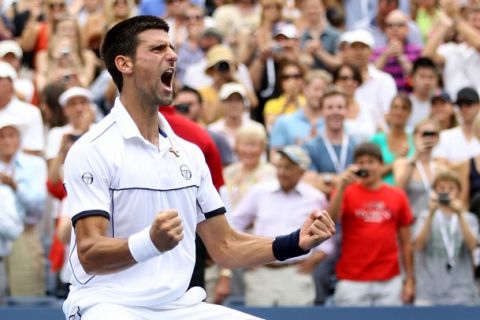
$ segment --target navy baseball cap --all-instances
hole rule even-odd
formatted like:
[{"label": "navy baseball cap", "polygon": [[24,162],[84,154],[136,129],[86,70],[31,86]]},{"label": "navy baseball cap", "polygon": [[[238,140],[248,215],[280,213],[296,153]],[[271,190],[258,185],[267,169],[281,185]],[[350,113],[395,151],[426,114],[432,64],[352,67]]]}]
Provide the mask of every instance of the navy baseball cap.
[{"label": "navy baseball cap", "polygon": [[477,92],[474,88],[470,87],[466,87],[462,89],[457,93],[457,97],[456,104],[459,105],[465,105],[465,104],[469,105],[473,104],[480,103],[480,98]]},{"label": "navy baseball cap", "polygon": [[439,100],[443,100],[443,101],[451,103],[452,101],[450,96],[446,91],[442,90],[437,90],[439,91],[434,92],[430,100],[433,104],[433,102]]}]

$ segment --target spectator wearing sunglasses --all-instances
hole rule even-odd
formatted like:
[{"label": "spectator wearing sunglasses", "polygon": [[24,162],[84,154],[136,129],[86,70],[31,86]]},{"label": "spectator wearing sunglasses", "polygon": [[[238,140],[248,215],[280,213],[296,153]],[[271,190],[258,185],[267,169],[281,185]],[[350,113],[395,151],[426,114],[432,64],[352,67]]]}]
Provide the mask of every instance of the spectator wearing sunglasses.
[{"label": "spectator wearing sunglasses", "polygon": [[387,15],[385,22],[385,33],[388,41],[386,45],[376,48],[373,53],[371,59],[377,68],[390,74],[394,78],[398,91],[403,92],[409,92],[411,89],[408,84],[407,79],[412,70],[413,62],[420,56],[421,50],[420,46],[408,42],[408,33],[409,29],[408,25],[409,17],[399,10],[394,10]]},{"label": "spectator wearing sunglasses", "polygon": [[465,87],[458,92],[456,102],[459,111],[460,125],[454,128],[442,131],[440,138],[439,144],[434,150],[434,157],[453,164],[461,162],[480,154],[480,140],[475,136],[473,128],[474,121],[480,109],[480,99],[476,90],[471,87]]}]

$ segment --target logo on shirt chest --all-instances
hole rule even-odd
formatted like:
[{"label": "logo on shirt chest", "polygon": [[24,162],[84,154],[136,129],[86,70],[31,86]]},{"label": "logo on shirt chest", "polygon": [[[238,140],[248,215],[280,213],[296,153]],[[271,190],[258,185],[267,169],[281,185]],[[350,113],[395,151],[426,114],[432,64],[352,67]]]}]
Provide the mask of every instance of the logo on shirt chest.
[{"label": "logo on shirt chest", "polygon": [[92,174],[88,172],[86,172],[82,174],[82,180],[85,184],[89,185],[92,184],[94,179]]},{"label": "logo on shirt chest", "polygon": [[392,213],[388,209],[383,202],[370,202],[365,207],[356,209],[355,212],[355,216],[360,219],[366,222],[379,223],[392,219]]},{"label": "logo on shirt chest", "polygon": [[181,174],[185,180],[190,180],[192,177],[192,173],[187,165],[184,164],[180,166],[180,170]]}]

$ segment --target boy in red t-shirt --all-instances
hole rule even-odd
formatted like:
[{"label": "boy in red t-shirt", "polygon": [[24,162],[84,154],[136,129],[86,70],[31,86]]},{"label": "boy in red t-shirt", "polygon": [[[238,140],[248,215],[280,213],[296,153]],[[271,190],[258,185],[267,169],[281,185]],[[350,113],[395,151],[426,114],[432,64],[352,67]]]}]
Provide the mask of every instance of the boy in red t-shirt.
[{"label": "boy in red t-shirt", "polygon": [[[357,146],[354,153],[354,163],[341,175],[339,188],[333,197],[328,211],[334,221],[341,222],[342,234],[341,254],[336,269],[338,282],[335,290],[334,301],[336,305],[349,306],[398,305],[412,301],[414,294],[414,279],[412,251],[410,233],[410,225],[413,219],[406,194],[399,188],[390,186],[382,182],[382,168],[383,162],[380,149],[373,143],[364,143]],[[404,280],[400,274],[400,262],[403,262]],[[403,255],[399,260],[399,253]]]}]

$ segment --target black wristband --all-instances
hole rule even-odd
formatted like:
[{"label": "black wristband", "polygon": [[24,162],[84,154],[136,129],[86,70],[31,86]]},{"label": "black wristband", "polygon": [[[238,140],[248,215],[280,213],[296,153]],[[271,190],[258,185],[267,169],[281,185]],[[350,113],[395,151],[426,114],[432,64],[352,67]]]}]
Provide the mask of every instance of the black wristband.
[{"label": "black wristband", "polygon": [[300,229],[295,231],[288,235],[280,236],[276,237],[272,244],[272,248],[274,256],[279,261],[283,261],[295,257],[303,255],[308,253],[309,251],[305,251],[299,247]]}]

